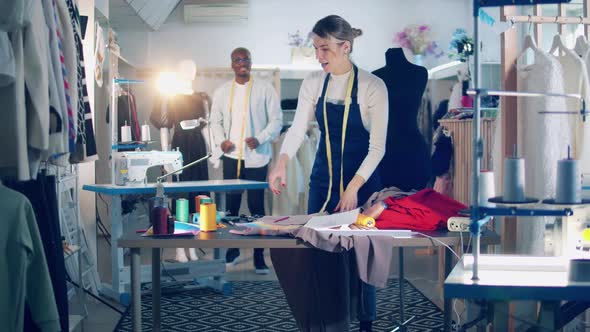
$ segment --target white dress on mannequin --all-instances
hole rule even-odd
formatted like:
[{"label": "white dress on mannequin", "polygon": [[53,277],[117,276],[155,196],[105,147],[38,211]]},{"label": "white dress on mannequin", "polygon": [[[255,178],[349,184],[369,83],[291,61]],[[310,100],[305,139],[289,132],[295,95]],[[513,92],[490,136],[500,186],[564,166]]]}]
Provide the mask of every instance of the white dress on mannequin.
[{"label": "white dress on mannequin", "polygon": [[[554,97],[544,97],[524,98],[520,97],[518,101],[518,156],[525,158],[525,189],[526,195],[542,199],[555,196],[556,171],[558,159],[563,158],[571,141],[568,116],[539,114],[539,111],[562,111],[566,109],[566,99]],[[541,92],[564,93],[563,74],[559,61],[554,57],[538,49],[534,49],[534,62],[529,65],[517,64],[518,90],[525,92]],[[544,255],[544,239],[545,221],[542,216],[533,218],[519,218],[516,241],[516,253],[532,255]]]}]

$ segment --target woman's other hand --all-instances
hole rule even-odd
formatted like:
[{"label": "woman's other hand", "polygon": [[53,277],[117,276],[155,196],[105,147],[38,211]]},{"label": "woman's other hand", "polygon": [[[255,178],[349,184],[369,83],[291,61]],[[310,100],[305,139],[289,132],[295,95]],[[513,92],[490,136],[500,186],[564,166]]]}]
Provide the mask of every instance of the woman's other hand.
[{"label": "woman's other hand", "polygon": [[269,178],[269,186],[272,192],[276,195],[280,194],[282,188],[286,188],[286,169],[289,158],[286,154],[281,154],[278,161],[275,166],[270,173]]}]

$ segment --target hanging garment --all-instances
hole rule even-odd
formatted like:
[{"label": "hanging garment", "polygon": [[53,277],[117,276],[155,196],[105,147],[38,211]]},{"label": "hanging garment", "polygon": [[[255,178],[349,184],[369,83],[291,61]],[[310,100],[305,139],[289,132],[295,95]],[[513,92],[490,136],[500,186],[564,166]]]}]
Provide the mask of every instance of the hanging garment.
[{"label": "hanging garment", "polygon": [[[287,165],[286,172],[287,177],[285,190],[279,195],[272,195],[272,215],[295,215],[306,214],[308,210],[302,211],[299,199],[300,193],[303,193],[308,186],[309,175],[306,177],[299,158],[290,158]],[[278,159],[281,147],[285,138],[285,134],[281,134],[277,140],[273,142],[273,159],[271,169],[275,166],[274,164]]]},{"label": "hanging garment", "polygon": [[63,129],[61,133],[65,152],[71,152],[73,149],[73,137],[70,135],[74,133],[73,123],[73,115],[71,107],[69,108],[66,100],[65,83],[64,79],[68,79],[65,72],[65,65],[62,64],[63,55],[61,51],[59,28],[59,23],[57,20],[56,9],[53,0],[42,0],[44,10],[45,20],[47,26],[49,37],[48,46],[50,54],[49,64],[53,72],[53,80],[49,82],[50,86],[50,94],[57,102],[55,109],[61,114]]},{"label": "hanging garment", "polygon": [[20,193],[6,187],[0,183],[0,208],[3,212],[2,223],[3,230],[0,234],[0,246],[5,251],[0,258],[0,309],[0,319],[2,323],[2,331],[23,331],[26,304],[35,323],[44,331],[61,331],[60,322],[54,298],[54,294],[45,256],[42,241],[33,209],[28,199]]},{"label": "hanging garment", "polygon": [[[582,140],[581,150],[582,150],[581,156],[582,172],[585,173],[590,173],[590,151],[588,151],[590,148],[590,144],[588,141],[588,136],[590,136],[590,124],[587,117],[586,122],[577,122],[578,126],[576,127],[577,131],[576,132],[577,136],[576,137],[577,141]],[[586,75],[590,82],[590,50],[586,43],[587,50],[582,57],[583,62],[586,69]],[[580,132],[582,132],[584,136],[580,137]],[[588,99],[588,96],[584,97]],[[579,120],[579,117],[576,118]]]},{"label": "hanging garment", "polygon": [[[4,108],[11,111],[3,112],[3,119],[0,123],[0,141],[11,143],[2,145],[0,149],[0,175],[25,180],[36,176],[41,154],[49,145],[49,128],[48,61],[48,33],[43,12],[42,4],[38,2],[31,2],[24,5],[31,8],[24,19],[25,26],[14,26],[13,31],[9,33],[9,37],[15,61],[15,79],[13,83],[0,88],[0,100]],[[1,13],[1,18],[6,13]]]},{"label": "hanging garment", "polygon": [[[590,100],[590,85],[586,63],[576,53],[569,49],[565,49],[565,54],[556,57],[562,68],[560,79],[563,81],[565,93],[575,94],[579,94],[586,100]],[[581,160],[582,170],[585,173],[590,172],[590,152],[586,151],[590,148],[590,143],[585,142],[590,138],[590,129],[588,121],[583,122],[580,115],[570,116],[566,116],[569,121],[572,139],[572,157]],[[565,98],[566,108],[562,111],[567,111],[580,112],[582,105],[581,101],[573,98]],[[566,158],[566,153],[563,153],[561,158]]]},{"label": "hanging garment", "polygon": [[131,141],[141,141],[141,132],[140,127],[141,125],[138,120],[136,102],[135,97],[131,91],[127,91],[123,94],[117,98],[117,127],[119,131],[122,126],[126,125],[131,127]]},{"label": "hanging garment", "polygon": [[15,61],[11,43],[7,33],[3,31],[0,31],[0,87],[6,86],[14,82],[16,74],[15,69]]},{"label": "hanging garment", "polygon": [[[518,98],[518,155],[525,159],[525,192],[527,196],[541,199],[555,196],[556,171],[557,161],[566,155],[567,146],[571,141],[571,135],[568,117],[539,114],[541,110],[554,111],[566,110],[566,98],[543,97],[541,98]],[[534,49],[534,62],[529,65],[518,63],[517,67],[518,91],[537,92],[564,93],[563,72],[558,60],[539,49]],[[544,255],[544,242],[545,222],[542,218],[519,218],[516,240],[517,254]]]},{"label": "hanging garment", "polygon": [[77,88],[78,92],[78,106],[73,106],[76,114],[75,118],[77,123],[75,143],[76,143],[75,153],[70,156],[70,162],[73,163],[92,161],[97,159],[97,155],[96,142],[94,133],[92,116],[88,94],[83,49],[80,21],[80,17],[77,4],[74,0],[66,0],[66,2],[73,26],[75,46],[78,60],[77,65],[77,84],[72,88]]},{"label": "hanging garment", "polygon": [[585,58],[587,54],[590,49],[586,37],[583,35],[577,37],[573,51],[579,56],[583,59]]},{"label": "hanging garment", "polygon": [[65,65],[65,78],[67,82],[67,86],[65,86],[67,102],[68,107],[70,107],[72,111],[72,127],[74,131],[71,136],[73,141],[78,126],[77,121],[74,116],[79,97],[76,85],[77,79],[77,67],[78,61],[74,36],[73,25],[65,0],[53,0],[57,11],[57,20],[59,23],[60,40],[61,50],[63,54],[63,65]]},{"label": "hanging garment", "polygon": [[[303,176],[298,179],[298,183],[301,187],[300,196],[301,197],[298,212],[303,214],[307,212],[308,208],[309,188],[309,183],[308,179],[310,179],[313,164],[318,147],[318,138],[320,134],[318,128],[314,127],[308,131],[312,135],[307,135],[297,153],[297,158],[296,158],[301,166]],[[289,179],[290,175],[286,178]]]},{"label": "hanging garment", "polygon": [[98,87],[103,87],[103,64],[105,59],[105,55],[106,47],[104,37],[103,30],[98,21],[95,25],[96,42],[95,49],[95,62],[94,75],[96,83]]},{"label": "hanging garment", "polygon": [[36,5],[36,1],[32,0],[5,0],[0,2],[0,30],[7,32],[11,32],[17,30],[30,23],[31,16],[30,15],[33,10],[33,6]]}]

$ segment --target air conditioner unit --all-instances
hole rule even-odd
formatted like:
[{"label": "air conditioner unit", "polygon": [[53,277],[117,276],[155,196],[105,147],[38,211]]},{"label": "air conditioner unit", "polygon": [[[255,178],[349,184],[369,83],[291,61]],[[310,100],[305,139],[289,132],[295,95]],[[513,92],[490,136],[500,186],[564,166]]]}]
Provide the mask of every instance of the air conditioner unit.
[{"label": "air conditioner unit", "polygon": [[186,3],[184,6],[184,17],[185,23],[219,22],[224,23],[246,22],[248,18],[248,4],[243,2],[210,2],[208,3]]}]

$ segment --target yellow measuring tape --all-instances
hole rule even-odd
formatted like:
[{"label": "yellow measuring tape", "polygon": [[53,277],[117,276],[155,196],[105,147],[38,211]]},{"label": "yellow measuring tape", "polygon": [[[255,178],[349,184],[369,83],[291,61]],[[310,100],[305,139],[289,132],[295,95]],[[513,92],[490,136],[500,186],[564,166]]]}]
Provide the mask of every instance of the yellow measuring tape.
[{"label": "yellow measuring tape", "polygon": [[[247,118],[246,116],[249,104],[249,99],[251,92],[253,79],[250,78],[247,89],[246,96],[244,104],[243,113],[241,132],[240,136],[238,156],[237,171],[237,177],[239,180],[241,172],[241,162],[243,155],[243,149],[245,129]],[[230,91],[230,97],[229,101],[230,109],[230,120],[231,116],[233,104],[234,86],[236,82],[235,83],[235,79],[232,83]]]},{"label": "yellow measuring tape", "polygon": [[375,227],[376,224],[375,219],[369,216],[362,214],[359,213],[355,222],[355,224],[362,226],[371,227]]},{"label": "yellow measuring tape", "polygon": [[[345,100],[345,107],[342,127],[342,131],[340,167],[340,195],[342,195],[344,191],[343,174],[343,157],[348,117],[350,109],[352,91],[355,75],[354,68],[353,68],[350,75]],[[326,104],[327,94],[330,83],[328,79],[328,83],[326,87],[326,95],[324,95],[323,104],[324,129],[326,136],[326,151],[328,160],[329,180],[329,185],[327,197],[320,212],[324,212],[327,205],[330,200],[333,181],[332,158],[331,143],[330,143]]]}]

